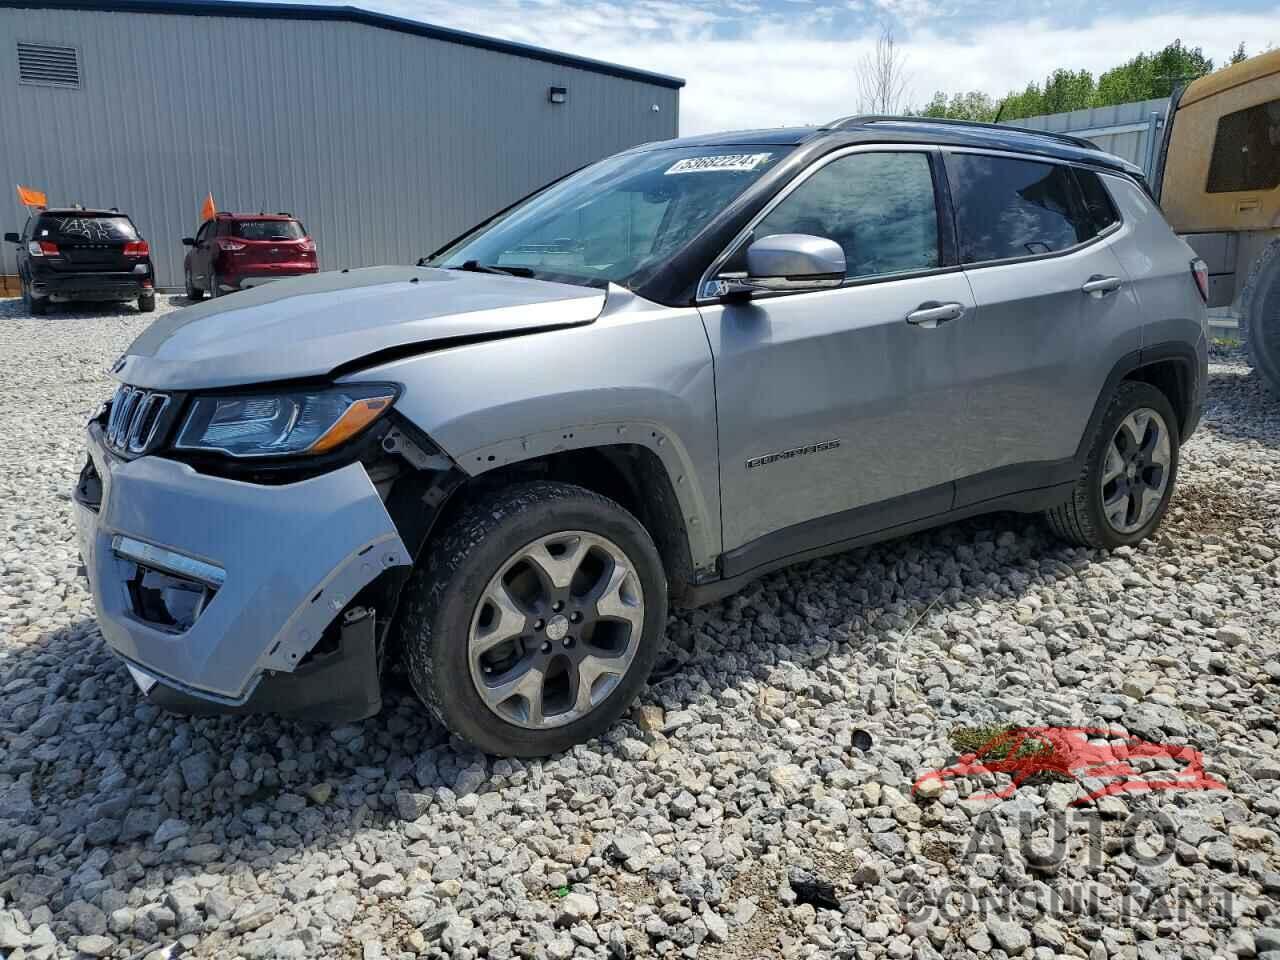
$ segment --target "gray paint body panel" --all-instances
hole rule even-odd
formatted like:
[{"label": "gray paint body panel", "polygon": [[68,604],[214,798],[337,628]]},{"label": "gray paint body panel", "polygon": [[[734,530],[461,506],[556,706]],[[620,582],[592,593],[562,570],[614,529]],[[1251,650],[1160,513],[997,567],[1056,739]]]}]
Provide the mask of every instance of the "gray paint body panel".
[{"label": "gray paint body panel", "polygon": [[[88,448],[104,484],[101,512],[76,504],[80,543],[103,636],[117,654],[184,688],[226,703],[244,702],[252,693],[264,670],[292,670],[346,603],[384,569],[413,562],[364,469],[358,463],[296,484],[270,487],[199,475],[187,465],[153,456],[123,463],[104,450],[100,428],[91,424]],[[134,617],[126,585],[134,564],[113,554],[111,540],[118,533],[223,567],[227,579],[188,632],[176,634],[155,628]]]},{"label": "gray paint body panel", "polygon": [[238,384],[321,376],[348,362],[383,351],[448,339],[484,336],[591,322],[605,302],[604,290],[490,274],[411,267],[381,267],[287,279],[167,314],[142,333],[126,351],[123,366],[114,374],[124,382],[153,389],[205,389]]},{"label": "gray paint body panel", "polygon": [[609,443],[638,443],[655,451],[666,467],[684,514],[695,568],[708,565],[721,549],[715,382],[706,335],[697,309],[660,307],[613,285],[601,315],[592,324],[510,340],[496,340],[429,353],[365,370],[344,379],[351,382],[393,381],[405,388],[395,407],[446,451],[465,471],[476,475],[510,462],[553,452]]},{"label": "gray paint body panel", "polygon": [[[935,486],[953,479],[954,410],[964,373],[958,345],[974,301],[964,274],[956,272],[754,300],[750,303],[701,307],[717,366],[725,550],[731,550],[783,527]],[[929,330],[906,323],[906,315],[928,301],[962,303],[967,315]],[[840,446],[748,469],[747,460],[835,438]]]},{"label": "gray paint body panel", "polygon": [[[12,194],[15,182],[43,189],[54,203],[116,206],[131,215],[150,244],[159,285],[181,288],[185,236],[194,235],[201,201],[210,190],[220,209],[239,212],[288,211],[299,216],[317,243],[321,270],[413,262],[495,211],[575,168],[639,143],[672,138],[678,131],[679,91],[664,86],[351,22],[0,7],[0,129],[6,132],[0,156],[0,182],[9,193],[2,229],[20,230],[24,217]],[[74,46],[81,51],[80,89],[17,85],[17,39]],[[15,272],[14,246],[0,245],[0,274]],[[566,104],[548,103],[550,86],[567,87]]]}]

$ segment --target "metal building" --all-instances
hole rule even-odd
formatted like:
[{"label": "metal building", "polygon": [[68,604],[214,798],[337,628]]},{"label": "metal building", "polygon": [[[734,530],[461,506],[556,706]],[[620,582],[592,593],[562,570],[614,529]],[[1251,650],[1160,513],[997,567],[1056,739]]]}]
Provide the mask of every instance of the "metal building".
[{"label": "metal building", "polygon": [[[414,261],[485,217],[558,176],[633,144],[674,137],[678,130],[680,79],[346,7],[197,0],[0,0],[0,190],[0,226],[19,231],[27,214],[16,198],[15,183],[42,189],[53,204],[117,207],[131,215],[150,243],[160,285],[182,286],[183,237],[195,234],[201,201],[211,191],[219,209],[238,212],[287,211],[299,217],[317,242],[322,269]],[[14,249],[8,244],[0,255],[0,275],[15,272]]]}]

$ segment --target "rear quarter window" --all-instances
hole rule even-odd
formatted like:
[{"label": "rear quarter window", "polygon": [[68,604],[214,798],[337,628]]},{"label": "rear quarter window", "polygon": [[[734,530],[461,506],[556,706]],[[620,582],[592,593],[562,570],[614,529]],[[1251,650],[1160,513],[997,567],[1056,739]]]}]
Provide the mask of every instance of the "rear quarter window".
[{"label": "rear quarter window", "polygon": [[137,230],[127,216],[98,216],[79,214],[42,215],[35,225],[31,239],[60,243],[128,241],[138,239]]},{"label": "rear quarter window", "polygon": [[969,264],[1056,253],[1091,239],[1098,232],[1082,200],[1071,169],[1064,165],[979,154],[952,153],[946,156],[946,167],[956,212],[962,262]]}]

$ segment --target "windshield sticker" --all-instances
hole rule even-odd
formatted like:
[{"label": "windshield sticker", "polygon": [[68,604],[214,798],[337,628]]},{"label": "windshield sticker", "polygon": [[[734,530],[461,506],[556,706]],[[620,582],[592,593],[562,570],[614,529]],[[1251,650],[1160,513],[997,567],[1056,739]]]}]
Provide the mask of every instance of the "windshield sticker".
[{"label": "windshield sticker", "polygon": [[702,172],[741,171],[752,171],[772,158],[772,153],[718,155],[686,158],[677,162],[665,171],[664,175],[669,175]]}]

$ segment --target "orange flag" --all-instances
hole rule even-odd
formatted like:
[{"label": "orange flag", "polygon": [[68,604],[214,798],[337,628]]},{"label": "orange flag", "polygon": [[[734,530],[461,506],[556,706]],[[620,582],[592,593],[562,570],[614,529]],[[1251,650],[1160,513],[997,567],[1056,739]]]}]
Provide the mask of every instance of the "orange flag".
[{"label": "orange flag", "polygon": [[37,207],[44,208],[48,206],[46,194],[41,191],[19,185],[17,185],[17,192],[21,203],[29,207]]},{"label": "orange flag", "polygon": [[200,217],[200,222],[202,223],[214,217],[216,213],[216,206],[211,191],[205,199],[201,208]]}]

